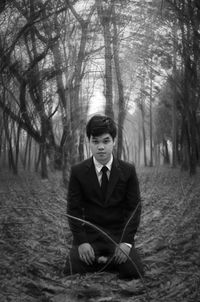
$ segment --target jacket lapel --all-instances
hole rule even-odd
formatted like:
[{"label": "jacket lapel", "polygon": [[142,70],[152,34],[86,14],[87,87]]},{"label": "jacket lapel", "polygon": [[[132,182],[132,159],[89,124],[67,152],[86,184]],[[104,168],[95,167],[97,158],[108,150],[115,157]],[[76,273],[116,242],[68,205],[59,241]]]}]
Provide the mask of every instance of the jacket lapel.
[{"label": "jacket lapel", "polygon": [[[95,191],[97,191],[100,197],[101,195],[101,190],[99,182],[96,174],[95,167],[93,162],[93,158],[91,157],[87,162],[87,172],[89,183],[89,185],[95,189]],[[101,203],[101,200],[100,201]]]},{"label": "jacket lapel", "polygon": [[106,196],[106,203],[107,203],[113,191],[120,176],[120,169],[118,163],[118,162],[114,157],[112,166],[109,180],[108,184],[108,188]]}]

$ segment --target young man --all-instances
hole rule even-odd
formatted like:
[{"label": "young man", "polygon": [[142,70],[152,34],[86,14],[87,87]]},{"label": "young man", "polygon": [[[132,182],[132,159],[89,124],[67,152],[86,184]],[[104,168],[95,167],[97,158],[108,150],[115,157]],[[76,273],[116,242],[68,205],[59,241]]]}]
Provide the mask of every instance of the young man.
[{"label": "young man", "polygon": [[[95,115],[89,121],[86,127],[86,132],[92,154],[92,157],[72,167],[68,190],[68,204],[67,213],[72,216],[85,220],[86,222],[77,219],[69,218],[69,223],[73,236],[73,245],[66,263],[64,271],[66,275],[78,273],[83,274],[87,272],[91,272],[100,271],[101,269],[112,272],[118,272],[120,278],[130,279],[135,278],[139,278],[143,273],[143,268],[139,256],[134,247],[134,238],[140,221],[141,205],[139,186],[134,166],[121,160],[116,159],[113,155],[113,151],[117,131],[114,121],[107,116]],[[105,234],[110,235],[111,241]]]}]

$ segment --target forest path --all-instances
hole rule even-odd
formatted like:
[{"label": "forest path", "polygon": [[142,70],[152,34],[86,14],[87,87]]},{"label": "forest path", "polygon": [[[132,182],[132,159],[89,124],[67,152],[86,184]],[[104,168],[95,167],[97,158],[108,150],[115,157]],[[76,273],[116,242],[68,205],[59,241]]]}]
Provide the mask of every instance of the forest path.
[{"label": "forest path", "polygon": [[194,177],[189,177],[187,173],[181,173],[178,169],[164,168],[148,168],[138,170],[143,206],[142,218],[136,241],[136,246],[140,251],[145,264],[146,272],[144,280],[135,280],[128,282],[118,280],[113,274],[99,273],[82,277],[77,276],[65,277],[61,273],[70,244],[71,238],[65,215],[66,203],[66,192],[62,185],[61,175],[57,173],[51,175],[49,180],[43,181],[38,175],[22,171],[18,177],[7,171],[0,171],[0,248],[1,252],[0,263],[0,302],[74,302],[78,301],[103,302],[109,301],[114,302],[126,301],[183,302],[200,301],[200,178],[200,172]]}]

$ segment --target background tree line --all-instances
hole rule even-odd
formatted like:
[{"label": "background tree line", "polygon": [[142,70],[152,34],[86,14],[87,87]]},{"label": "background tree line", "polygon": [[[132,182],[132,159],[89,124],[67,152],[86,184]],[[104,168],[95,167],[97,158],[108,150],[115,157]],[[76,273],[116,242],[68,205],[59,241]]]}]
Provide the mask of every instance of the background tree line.
[{"label": "background tree line", "polygon": [[0,6],[0,118],[0,152],[1,166],[8,165],[16,174],[20,165],[31,168],[40,169],[42,177],[48,177],[48,167],[62,169],[64,181],[67,181],[70,165],[85,158],[88,153],[84,129],[91,107],[98,103],[97,91],[101,90],[101,94],[105,103],[101,110],[115,118],[118,128],[118,137],[116,151],[117,156],[141,165],[150,166],[163,163],[171,163],[174,167],[178,165],[194,174],[200,162],[200,48],[200,5],[197,0],[167,0],[163,1],[135,0],[93,0],[89,1],[75,0],[62,0],[56,1],[46,0],[4,0]]}]

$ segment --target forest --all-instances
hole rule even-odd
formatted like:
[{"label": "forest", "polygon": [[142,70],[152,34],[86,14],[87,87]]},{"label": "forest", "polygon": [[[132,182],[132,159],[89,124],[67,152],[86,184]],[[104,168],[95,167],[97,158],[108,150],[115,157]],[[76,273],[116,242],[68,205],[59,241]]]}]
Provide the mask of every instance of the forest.
[{"label": "forest", "polygon": [[39,169],[43,178],[48,177],[48,169],[59,169],[63,171],[63,177],[66,182],[70,165],[88,156],[88,150],[85,138],[84,127],[88,118],[92,113],[103,112],[115,119],[118,129],[117,156],[134,162],[138,165],[150,166],[162,164],[170,164],[174,167],[178,166],[194,175],[200,159],[200,115],[199,96],[200,58],[199,5],[198,1],[166,1],[127,1],[114,0],[106,1],[8,1],[1,1],[0,14],[1,18],[0,45],[1,56],[0,61],[1,70],[0,87],[1,92],[0,105],[1,122],[0,127],[0,153],[1,165],[9,166],[17,175],[19,167]]},{"label": "forest", "polygon": [[[199,270],[200,187],[200,4],[198,0],[0,0],[0,7],[0,216],[0,248],[2,252],[0,282],[0,301],[5,302],[74,302],[78,301],[103,302],[110,301],[199,302],[200,275]],[[70,279],[61,276],[62,267],[71,241],[71,237],[65,213],[67,185],[71,166],[89,157],[90,152],[85,133],[86,122],[94,114],[105,114],[113,118],[117,126],[117,143],[114,151],[116,157],[135,164],[140,182],[143,210],[137,241],[145,263],[147,273],[143,280],[130,283],[119,282],[109,275],[101,273],[82,279],[76,276]]]}]

